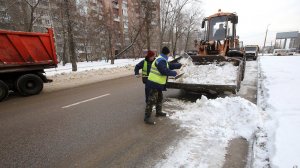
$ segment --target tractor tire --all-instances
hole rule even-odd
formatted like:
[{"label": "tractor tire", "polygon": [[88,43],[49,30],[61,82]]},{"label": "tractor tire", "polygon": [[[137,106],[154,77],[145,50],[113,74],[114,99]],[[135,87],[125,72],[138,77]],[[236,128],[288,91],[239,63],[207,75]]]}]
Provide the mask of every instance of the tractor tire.
[{"label": "tractor tire", "polygon": [[5,84],[1,79],[0,82],[0,102],[5,99],[6,99],[9,93],[9,89],[7,85],[6,86],[6,82]]},{"label": "tractor tire", "polygon": [[42,91],[43,87],[43,83],[42,79],[38,76],[34,74],[27,74],[20,76],[17,81],[16,84],[18,92],[23,96],[27,96],[39,94]]}]

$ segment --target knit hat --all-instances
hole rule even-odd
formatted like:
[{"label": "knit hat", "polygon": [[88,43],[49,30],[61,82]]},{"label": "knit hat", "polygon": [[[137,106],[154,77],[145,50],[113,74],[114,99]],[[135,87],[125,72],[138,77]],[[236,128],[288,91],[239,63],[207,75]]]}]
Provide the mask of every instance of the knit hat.
[{"label": "knit hat", "polygon": [[169,48],[165,46],[166,47],[163,47],[161,52],[163,53],[161,54],[168,55],[170,52]]},{"label": "knit hat", "polygon": [[146,58],[149,58],[155,55],[156,54],[152,51],[150,49],[147,53]]}]

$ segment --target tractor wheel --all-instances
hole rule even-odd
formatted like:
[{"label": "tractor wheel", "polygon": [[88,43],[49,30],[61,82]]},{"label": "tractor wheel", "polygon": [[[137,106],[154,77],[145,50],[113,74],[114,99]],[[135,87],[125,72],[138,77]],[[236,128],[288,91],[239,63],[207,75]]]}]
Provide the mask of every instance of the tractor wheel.
[{"label": "tractor wheel", "polygon": [[8,96],[9,90],[8,86],[1,80],[0,81],[0,102],[6,98]]},{"label": "tractor wheel", "polygon": [[42,79],[38,76],[34,74],[26,74],[21,76],[20,76],[17,81],[16,86],[17,84],[17,89],[21,95],[26,96],[38,94],[42,91],[43,87],[43,83]]}]

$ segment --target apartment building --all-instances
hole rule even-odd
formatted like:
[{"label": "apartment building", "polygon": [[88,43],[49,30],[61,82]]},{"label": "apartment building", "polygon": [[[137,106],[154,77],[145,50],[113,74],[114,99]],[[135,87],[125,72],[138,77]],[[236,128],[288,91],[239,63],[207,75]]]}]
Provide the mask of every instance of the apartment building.
[{"label": "apartment building", "polygon": [[[96,60],[106,56],[109,53],[116,55],[126,47],[132,43],[139,27],[144,24],[143,21],[145,15],[142,10],[142,0],[70,0],[71,6],[71,18],[74,31],[74,40],[76,44],[76,52],[79,60]],[[53,27],[55,33],[56,47],[59,58],[64,54],[68,55],[67,34],[66,25],[65,6],[63,0],[40,0],[38,5],[34,12],[34,22],[32,31],[45,32],[46,28]],[[10,1],[4,0],[0,0],[0,28],[5,29],[24,31],[28,31],[28,25],[31,11],[30,6],[21,0]],[[149,0],[153,5],[151,28],[151,49],[155,50],[159,48],[159,43],[160,17],[160,0]],[[136,51],[146,48],[141,44],[145,42],[145,35],[143,32],[138,40],[140,49],[137,46]],[[127,52],[120,57],[133,57],[140,54],[139,52]],[[36,4],[37,0],[28,0],[32,5]],[[111,51],[108,50],[110,41],[112,45]]]}]

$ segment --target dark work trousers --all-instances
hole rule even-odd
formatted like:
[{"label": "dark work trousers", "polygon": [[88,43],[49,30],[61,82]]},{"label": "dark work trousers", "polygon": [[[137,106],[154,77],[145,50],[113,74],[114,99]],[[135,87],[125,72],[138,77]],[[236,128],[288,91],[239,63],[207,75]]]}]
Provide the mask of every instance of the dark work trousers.
[{"label": "dark work trousers", "polygon": [[145,100],[146,104],[149,96],[150,89],[146,87],[146,83],[148,79],[148,77],[142,77],[142,80],[145,86]]},{"label": "dark work trousers", "polygon": [[150,89],[151,88],[147,88],[145,85],[145,102],[147,103],[149,95]]},{"label": "dark work trousers", "polygon": [[156,113],[161,113],[162,111],[162,104],[163,96],[162,91],[156,90],[158,89],[153,89],[151,88],[149,92],[149,95],[148,100],[146,105],[145,114],[145,118],[150,118],[152,113],[153,106],[155,105],[156,107]]}]

